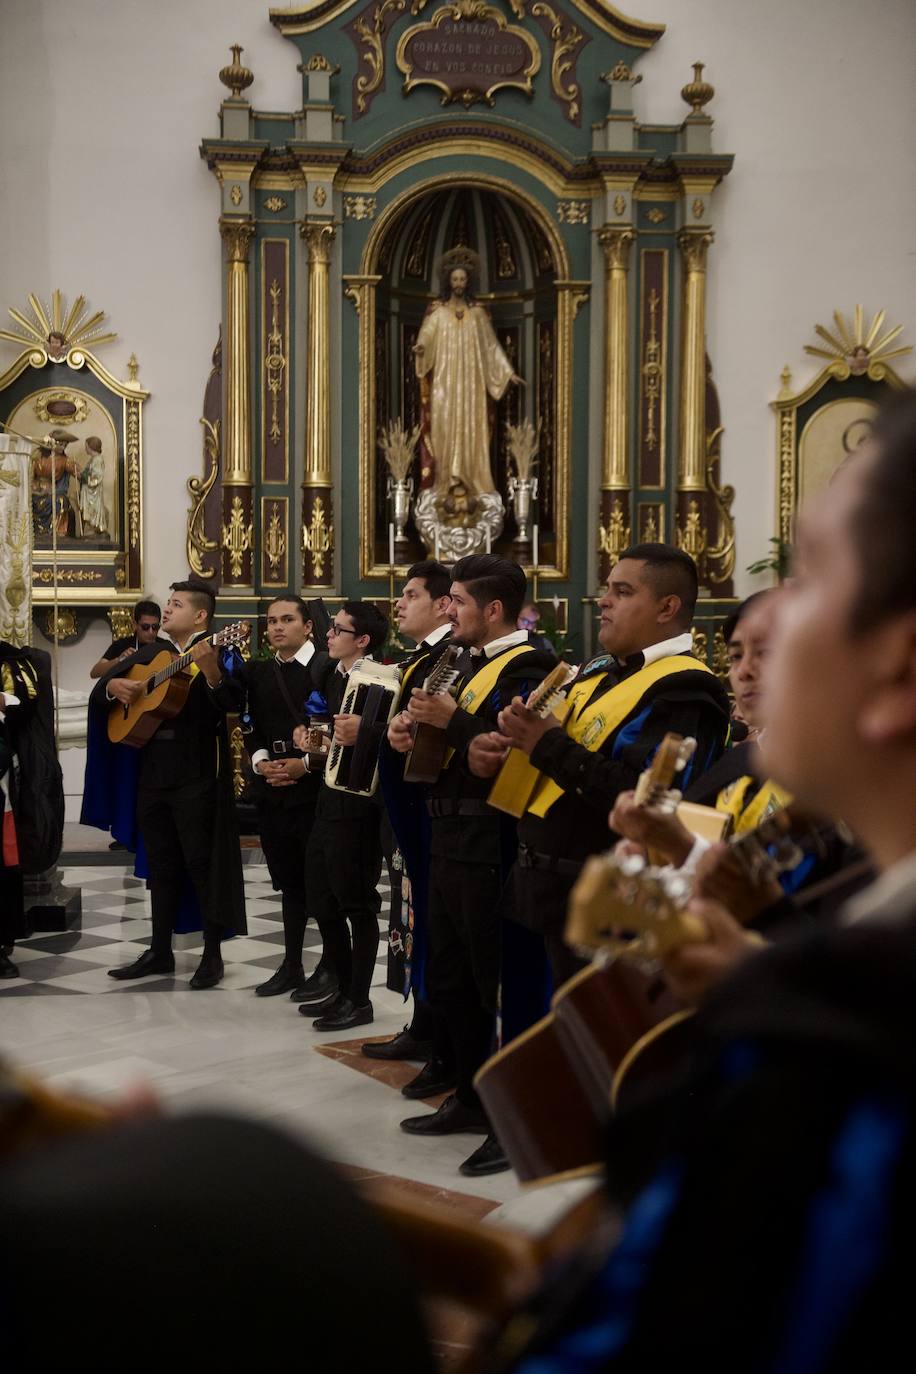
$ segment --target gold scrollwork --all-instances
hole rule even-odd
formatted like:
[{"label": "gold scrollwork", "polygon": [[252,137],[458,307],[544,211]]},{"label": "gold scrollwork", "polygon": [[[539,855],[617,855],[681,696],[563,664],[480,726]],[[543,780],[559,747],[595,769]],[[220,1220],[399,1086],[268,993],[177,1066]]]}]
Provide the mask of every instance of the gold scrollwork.
[{"label": "gold scrollwork", "polygon": [[659,435],[656,426],[661,399],[663,378],[662,353],[662,343],[658,334],[658,308],[661,300],[657,292],[653,287],[648,298],[649,316],[649,330],[645,345],[644,359],[641,371],[644,381],[644,395],[646,406],[646,426],[645,441],[648,450],[654,450],[659,440]]},{"label": "gold scrollwork", "polygon": [[640,542],[652,543],[659,542],[662,533],[657,515],[657,507],[653,505],[645,505],[640,507],[640,514],[642,518],[639,538]]},{"label": "gold scrollwork", "polygon": [[231,574],[235,579],[241,576],[244,555],[251,550],[253,541],[253,526],[249,522],[246,526],[244,507],[240,497],[237,493],[233,498],[230,510],[229,524],[222,524],[221,547],[228,554]]},{"label": "gold scrollwork", "polygon": [[126,420],[127,501],[128,521],[128,544],[131,551],[139,549],[139,530],[141,506],[140,485],[140,405],[138,401],[127,400],[125,404]]},{"label": "gold scrollwork", "polygon": [[302,547],[304,552],[312,555],[315,582],[323,580],[325,559],[333,552],[333,525],[327,523],[325,507],[321,496],[316,496],[312,506],[311,519],[308,525],[304,525],[302,531]]},{"label": "gold scrollwork", "polygon": [[623,217],[627,207],[627,202],[626,197],[622,194],[618,194],[615,198],[613,206],[615,215],[619,218]]},{"label": "gold scrollwork", "polygon": [[599,552],[607,554],[612,563],[616,563],[620,554],[630,543],[630,527],[624,523],[624,510],[620,497],[615,497],[611,505],[608,525],[599,522],[599,539],[598,544]]},{"label": "gold scrollwork", "polygon": [[544,16],[551,23],[550,38],[553,43],[551,74],[551,84],[554,95],[566,105],[567,118],[574,123],[578,120],[580,109],[580,88],[575,81],[565,84],[566,75],[574,69],[575,63],[571,55],[581,42],[583,34],[574,24],[565,22],[545,0],[539,0],[532,7],[531,14],[535,17]]},{"label": "gold scrollwork", "polygon": [[327,200],[327,194],[325,188],[319,185],[315,189],[313,195],[313,200],[315,204],[319,209],[323,208]]},{"label": "gold scrollwork", "polygon": [[795,436],[796,430],[796,412],[788,409],[783,411],[780,417],[779,438],[779,523],[780,537],[785,544],[791,543],[793,533],[792,525],[795,506],[796,462]]},{"label": "gold scrollwork", "polygon": [[77,637],[78,629],[76,615],[72,609],[61,607],[48,607],[44,615],[44,631],[46,638],[60,642]]},{"label": "gold scrollwork", "polygon": [[356,82],[358,111],[362,114],[366,111],[370,97],[378,90],[384,77],[385,63],[384,44],[383,40],[388,16],[403,12],[406,6],[406,0],[385,0],[375,7],[371,29],[364,19],[360,17],[353,26],[365,45],[359,56],[369,69],[369,73],[358,75]]},{"label": "gold scrollwork", "polygon": [[692,211],[693,217],[697,220],[701,220],[704,215],[706,207],[703,199],[697,196],[692,203]]},{"label": "gold scrollwork", "polygon": [[306,72],[311,73],[323,72],[332,74],[340,69],[333,66],[326,56],[317,52],[309,60],[305,67]]},{"label": "gold scrollwork", "polygon": [[375,196],[357,194],[344,196],[344,209],[346,217],[358,220],[371,219],[375,218],[377,200]]},{"label": "gold scrollwork", "polygon": [[716,584],[728,581],[734,573],[736,554],[735,520],[732,511],[736,488],[727,484],[718,485],[716,481],[717,466],[720,459],[720,445],[723,429],[721,425],[709,435],[707,443],[707,485],[715,503],[717,515],[717,528],[715,542],[706,549],[707,573],[710,583]]},{"label": "gold scrollwork", "polygon": [[111,629],[113,638],[118,639],[130,636],[133,632],[133,622],[132,611],[127,607],[115,606],[108,609],[107,616]]},{"label": "gold scrollwork", "polygon": [[287,201],[278,195],[272,195],[264,201],[265,208],[274,213],[278,213],[287,207]]},{"label": "gold scrollwork", "polygon": [[725,640],[723,628],[718,625],[714,635],[711,666],[714,672],[720,679],[727,680],[730,667],[727,646]]},{"label": "gold scrollwork", "polygon": [[[459,99],[468,108],[479,100],[492,106],[495,93],[501,89],[517,89],[529,95],[533,92],[532,79],[540,69],[541,61],[540,49],[535,39],[524,30],[510,24],[502,13],[484,0],[456,0],[440,7],[426,23],[409,27],[398,41],[395,58],[397,66],[404,76],[403,91],[405,95],[418,86],[429,83],[443,92],[441,104],[446,105]],[[417,34],[437,35],[442,24],[448,22],[457,23],[462,22],[492,22],[500,33],[509,35],[521,41],[529,51],[529,63],[520,75],[495,81],[484,91],[476,89],[456,90],[453,85],[430,74],[414,75],[414,68],[407,55],[407,47]],[[402,9],[404,4],[397,0]]]},{"label": "gold scrollwork", "polygon": [[233,184],[230,193],[230,198],[232,202],[236,207],[240,205],[243,198],[243,194],[241,186],[238,184]]},{"label": "gold scrollwork", "polygon": [[654,224],[659,224],[665,221],[667,217],[666,212],[656,207],[655,207],[647,212],[647,218]]},{"label": "gold scrollwork", "polygon": [[704,663],[707,661],[708,647],[708,635],[706,630],[693,627],[691,631],[693,643],[692,646],[692,652],[697,659]]},{"label": "gold scrollwork", "polygon": [[279,575],[281,564],[287,549],[287,542],[281,519],[279,502],[274,501],[271,505],[271,512],[264,541],[264,549],[271,572],[275,577]]},{"label": "gold scrollwork", "polygon": [[217,479],[219,469],[220,453],[219,420],[211,421],[202,416],[200,422],[204,429],[204,443],[205,455],[210,465],[204,478],[190,477],[187,482],[188,491],[194,499],[194,504],[188,518],[187,531],[187,561],[193,572],[203,578],[213,578],[216,574],[216,567],[205,568],[201,555],[215,552],[219,546],[218,541],[208,539],[204,531],[204,509],[206,500]]},{"label": "gold scrollwork", "polygon": [[88,415],[88,400],[82,393],[63,390],[56,390],[37,394],[34,403],[34,411],[39,421],[55,424],[60,423],[61,416],[49,410],[49,406],[60,403],[67,407],[66,424],[78,424],[84,422]]},{"label": "gold scrollwork", "polygon": [[689,554],[699,568],[703,568],[703,562],[707,549],[707,534],[703,525],[699,504],[696,499],[689,499],[686,521],[682,527],[679,517],[676,524],[676,546]]},{"label": "gold scrollwork", "polygon": [[[63,583],[81,583],[85,584],[102,581],[103,575],[100,571],[88,569],[59,568],[57,572],[57,581]],[[54,581],[54,571],[50,568],[44,568],[36,574],[37,580],[44,585],[51,585]]]},{"label": "gold scrollwork", "polygon": [[241,796],[245,786],[245,780],[243,771],[244,737],[241,728],[237,723],[230,732],[229,742],[232,764],[233,786],[234,794],[237,799]]},{"label": "gold scrollwork", "polygon": [[279,398],[282,390],[284,373],[286,368],[286,358],[283,351],[284,341],[280,326],[279,312],[282,292],[278,279],[272,279],[269,290],[271,304],[271,329],[268,339],[268,347],[264,362],[267,389],[271,397],[271,422],[269,434],[272,442],[278,443],[282,437],[282,432],[279,415]]},{"label": "gold scrollwork", "polygon": [[590,201],[578,200],[559,200],[556,208],[557,218],[560,223],[573,224],[585,224],[589,223],[591,205]]}]

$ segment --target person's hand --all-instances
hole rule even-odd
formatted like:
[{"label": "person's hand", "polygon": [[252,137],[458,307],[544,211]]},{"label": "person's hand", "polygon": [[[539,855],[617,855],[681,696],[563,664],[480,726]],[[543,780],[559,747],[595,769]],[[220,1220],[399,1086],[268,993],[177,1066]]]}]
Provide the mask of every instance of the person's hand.
[{"label": "person's hand", "polygon": [[201,641],[192,648],[192,655],[195,662],[210,686],[215,686],[223,677],[218,654],[208,638]]},{"label": "person's hand", "polygon": [[134,702],[144,690],[146,684],[142,681],[136,681],[126,678],[115,678],[107,686],[107,691],[111,698],[128,706]]},{"label": "person's hand", "polygon": [[294,728],[293,735],[293,743],[296,748],[305,751],[307,747],[309,727],[302,725],[298,725]]},{"label": "person's hand", "polygon": [[356,742],[361,719],[359,715],[345,714],[334,715],[334,729],[333,736],[335,743],[346,746],[353,746]]},{"label": "person's hand", "polygon": [[306,763],[304,759],[292,757],[279,761],[285,778],[294,783],[298,782],[307,773]]},{"label": "person's hand", "polygon": [[445,729],[458,707],[454,698],[448,692],[432,695],[420,689],[413,689],[408,707],[408,714],[411,720]]},{"label": "person's hand", "polygon": [[388,727],[387,737],[390,745],[397,753],[407,754],[413,745],[413,725],[410,717],[405,710],[392,717]]},{"label": "person's hand", "polygon": [[298,781],[306,772],[304,761],[300,759],[291,758],[287,759],[276,760],[268,765],[270,771],[262,773],[270,787],[277,788],[295,786]]},{"label": "person's hand", "polygon": [[695,1005],[747,958],[760,949],[763,943],[759,936],[744,930],[724,906],[716,902],[694,898],[686,910],[705,925],[708,938],[702,942],[686,943],[666,954],[661,961],[664,975],[677,996],[690,1005]]},{"label": "person's hand", "polygon": [[507,737],[509,743],[529,755],[543,736],[550,730],[561,728],[555,716],[551,714],[541,717],[527,708],[520,696],[515,696],[509,706],[500,711],[498,719],[499,732]]},{"label": "person's hand", "polygon": [[133,656],[137,652],[134,648],[130,647],[124,650],[118,657],[116,661],[119,663]]},{"label": "person's hand", "polygon": [[470,743],[467,756],[469,769],[476,776],[483,778],[493,777],[498,773],[511,747],[508,740],[497,732],[488,732],[477,736]]},{"label": "person's hand", "polygon": [[634,791],[625,791],[618,795],[608,821],[611,830],[644,849],[652,849],[662,854],[666,861],[679,868],[686,860],[693,846],[693,837],[674,812],[666,811],[660,808],[636,804]]},{"label": "person's hand", "polygon": [[694,890],[698,896],[723,904],[742,925],[748,925],[767,907],[780,900],[785,894],[770,866],[765,862],[761,867],[761,871],[756,877],[752,876],[731,845],[720,842],[710,847],[701,857],[696,868]]},{"label": "person's hand", "polygon": [[510,378],[510,384],[521,386],[526,386],[527,384],[525,380],[520,376],[516,374],[512,374]]}]

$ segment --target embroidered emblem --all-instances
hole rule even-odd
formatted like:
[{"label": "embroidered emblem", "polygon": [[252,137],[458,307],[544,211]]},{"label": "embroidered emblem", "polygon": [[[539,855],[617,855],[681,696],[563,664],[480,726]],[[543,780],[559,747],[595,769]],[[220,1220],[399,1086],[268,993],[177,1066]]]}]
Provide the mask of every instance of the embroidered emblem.
[{"label": "embroidered emblem", "polygon": [[606,670],[611,664],[611,655],[602,655],[594,658],[587,663],[582,669],[580,673],[580,679],[591,675],[596,672]]},{"label": "embroidered emblem", "polygon": [[583,733],[580,743],[586,748],[590,748],[593,743],[600,737],[605,725],[605,718],[603,714],[599,714],[592,719]]}]

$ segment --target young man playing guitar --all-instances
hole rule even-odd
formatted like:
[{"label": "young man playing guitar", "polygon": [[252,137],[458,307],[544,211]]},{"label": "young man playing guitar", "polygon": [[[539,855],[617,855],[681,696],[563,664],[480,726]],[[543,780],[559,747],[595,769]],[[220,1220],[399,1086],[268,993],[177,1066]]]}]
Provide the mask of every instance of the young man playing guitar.
[{"label": "young man playing guitar", "polygon": [[[365,1043],[361,1050],[367,1057],[387,1060],[416,1059],[423,1063],[431,1057],[436,1033],[436,1019],[424,995],[427,935],[426,900],[428,887],[429,823],[422,787],[403,782],[404,756],[392,751],[385,741],[380,756],[380,782],[388,813],[381,824],[390,826],[397,841],[411,887],[413,925],[410,934],[410,988],[413,998],[413,1015],[410,1024],[391,1040]],[[451,573],[443,564],[429,558],[411,566],[395,609],[399,632],[413,640],[416,646],[401,662],[402,680],[400,707],[406,707],[413,687],[420,684],[437,655],[453,633],[449,616]]]},{"label": "young man playing guitar", "polygon": [[[431,819],[428,989],[430,1001],[447,1026],[457,1086],[436,1113],[405,1119],[401,1127],[410,1134],[435,1135],[466,1132],[486,1134],[485,1144],[460,1166],[463,1174],[485,1174],[509,1167],[473,1088],[473,1077],[489,1053],[494,1032],[500,961],[500,917],[498,909],[505,875],[515,853],[515,824],[485,805],[490,786],[465,770],[468,746],[478,734],[493,730],[499,710],[516,697],[524,697],[552,668],[556,659],[530,643],[527,631],[515,628],[526,591],[526,578],[520,567],[494,555],[470,555],[454,565],[449,613],[456,641],[465,648],[457,699],[446,693],[435,696],[413,687],[407,710],[394,717],[387,734],[391,747],[404,754],[411,748],[413,722],[423,722],[443,728],[451,751],[437,782],[428,786],[427,809]],[[453,1067],[439,1064],[434,1073]]]},{"label": "young man playing guitar", "polygon": [[[174,582],[164,610],[160,639],[168,640],[178,656],[198,644],[190,670],[193,678],[183,710],[172,719],[164,722],[141,751],[136,815],[148,858],[152,913],[152,946],[126,967],[109,970],[109,976],[123,981],[174,973],[172,934],[188,881],[192,884],[203,921],[204,951],[190,985],[195,990],[215,987],[225,974],[219,946],[226,935],[246,933],[243,878],[224,713],[213,692],[223,677],[220,657],[206,639],[215,604],[211,590],[193,581]],[[110,710],[113,702],[131,705],[143,690],[143,684],[123,677],[131,667],[162,652],[158,641],[117,664],[94,690],[91,707]]]},{"label": "young man playing guitar", "polygon": [[722,752],[728,729],[728,699],[719,680],[691,655],[691,625],[697,593],[697,570],[691,558],[680,550],[661,544],[642,544],[624,551],[598,604],[602,614],[598,640],[604,652],[585,666],[569,691],[570,715],[562,728],[553,715],[540,719],[518,699],[500,712],[498,730],[474,739],[469,754],[470,769],[480,777],[494,777],[512,744],[524,752],[544,775],[519,826],[519,857],[511,878],[512,916],[523,924],[543,933],[557,987],[583,966],[562,938],[570,890],[587,858],[608,849],[607,813],[620,791],[633,787],[666,733],[672,732],[698,740],[691,766],[693,776],[711,765]]}]

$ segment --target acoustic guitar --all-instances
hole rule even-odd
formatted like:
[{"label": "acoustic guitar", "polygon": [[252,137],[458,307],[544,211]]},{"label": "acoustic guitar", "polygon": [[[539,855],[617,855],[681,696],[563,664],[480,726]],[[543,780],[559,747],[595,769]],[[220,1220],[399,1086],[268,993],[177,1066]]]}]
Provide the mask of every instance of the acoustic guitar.
[{"label": "acoustic guitar", "polygon": [[[522,751],[513,747],[509,751],[491,788],[488,798],[488,805],[520,819],[527,809],[542,773],[530,763],[530,758]],[[559,663],[530,694],[525,706],[542,720],[553,712],[562,726],[566,714],[557,712],[555,708],[564,700],[565,691],[577,674],[577,666]]]},{"label": "acoustic guitar", "polygon": [[[445,760],[447,745],[445,729],[428,723],[417,722],[414,727],[412,746],[406,757],[403,776],[406,782],[419,783],[434,783],[438,778]],[[449,644],[438,658],[424,681],[422,691],[434,696],[444,694],[453,687],[459,676],[457,665],[463,651],[460,645]]]},{"label": "acoustic guitar", "polygon": [[185,705],[193,678],[187,670],[199,655],[205,645],[232,647],[244,642],[250,637],[250,625],[246,622],[235,622],[205,639],[199,640],[187,651],[177,657],[164,650],[146,664],[136,664],[123,676],[131,681],[144,683],[144,690],[129,704],[113,703],[108,720],[108,737],[114,743],[139,748],[146,744],[163,722],[178,715]]}]

